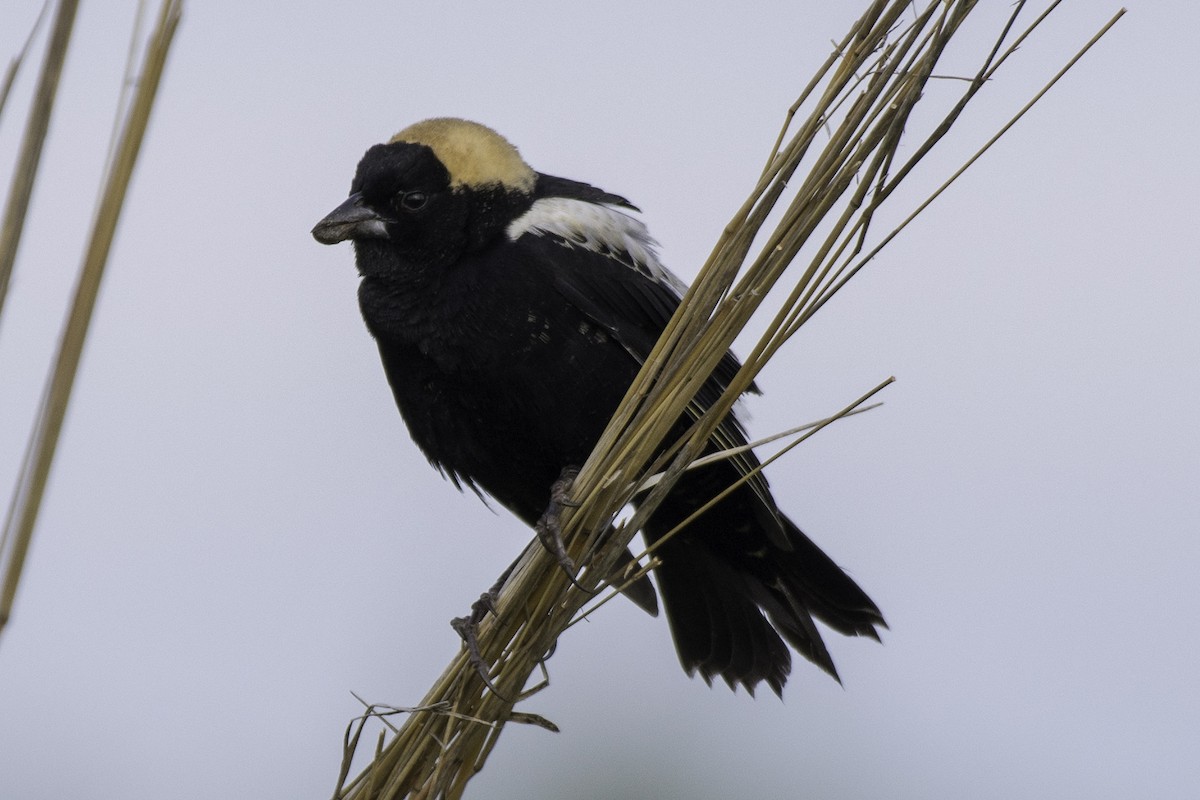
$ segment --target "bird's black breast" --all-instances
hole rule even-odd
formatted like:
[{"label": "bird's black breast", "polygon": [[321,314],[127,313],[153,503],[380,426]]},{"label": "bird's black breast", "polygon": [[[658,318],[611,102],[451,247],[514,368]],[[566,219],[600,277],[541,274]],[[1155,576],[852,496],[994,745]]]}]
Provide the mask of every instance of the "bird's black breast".
[{"label": "bird's black breast", "polygon": [[640,363],[606,330],[555,288],[554,264],[543,252],[509,243],[466,256],[427,281],[405,282],[366,278],[360,288],[360,302],[366,322],[378,343],[387,378],[412,437],[428,458],[457,482],[482,488],[531,524],[545,510],[549,487],[565,466],[582,464],[637,371]]}]

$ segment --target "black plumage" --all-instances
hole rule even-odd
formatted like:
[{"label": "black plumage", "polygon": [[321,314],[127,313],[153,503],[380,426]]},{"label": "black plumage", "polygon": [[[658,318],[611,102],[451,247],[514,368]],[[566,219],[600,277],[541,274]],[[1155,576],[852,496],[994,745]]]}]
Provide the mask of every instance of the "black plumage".
[{"label": "black plumage", "polygon": [[[483,490],[532,526],[546,510],[551,486],[565,467],[581,465],[681,299],[683,285],[657,261],[654,245],[627,200],[583,183],[533,172],[509,143],[485,126],[456,119],[434,119],[411,126],[363,155],[347,200],[312,231],[322,244],[353,240],[360,275],[359,303],[409,433],[428,459],[458,486]],[[710,682],[715,677],[751,690],[762,680],[779,694],[791,669],[789,646],[836,677],[834,665],[812,618],[841,633],[876,637],[884,618],[866,594],[776,507],[764,479],[755,479],[736,491],[662,546],[657,580],[683,667]],[[687,473],[644,528],[643,535],[652,543],[758,462],[750,454],[739,462],[724,462]],[[701,407],[716,398],[738,365],[729,354],[696,398]],[[722,447],[746,443],[741,425],[731,416],[718,431]]]}]

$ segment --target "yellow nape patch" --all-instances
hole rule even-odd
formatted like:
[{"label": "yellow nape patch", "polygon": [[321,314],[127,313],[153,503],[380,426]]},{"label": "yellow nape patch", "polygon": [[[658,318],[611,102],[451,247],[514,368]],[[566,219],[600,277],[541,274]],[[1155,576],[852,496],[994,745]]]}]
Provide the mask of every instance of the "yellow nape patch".
[{"label": "yellow nape patch", "polygon": [[455,118],[433,118],[416,123],[402,130],[393,137],[389,143],[404,142],[426,145],[432,149],[437,157],[450,173],[452,187],[462,186],[473,187],[499,184],[526,192],[532,192],[536,181],[536,173],[524,161],[515,147],[489,127],[467,120]]}]

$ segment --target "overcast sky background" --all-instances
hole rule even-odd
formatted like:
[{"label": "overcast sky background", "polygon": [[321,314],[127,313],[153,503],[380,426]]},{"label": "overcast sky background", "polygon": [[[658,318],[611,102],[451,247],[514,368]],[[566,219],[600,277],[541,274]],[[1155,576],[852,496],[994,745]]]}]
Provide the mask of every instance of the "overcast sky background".
[{"label": "overcast sky background", "polygon": [[[673,270],[689,279],[756,176],[785,111],[862,3],[612,3],[189,3],[175,44],[115,246],[14,618],[0,640],[0,797],[13,799],[327,798],[336,778],[344,725],[361,710],[350,691],[373,702],[415,705],[459,645],[449,625],[527,542],[527,529],[441,481],[408,439],[356,306],[352,249],[317,246],[308,230],[344,197],[361,152],[411,122],[433,115],[464,115],[498,128],[536,169],[592,182],[637,202]],[[760,381],[767,394],[748,403],[756,435],[827,415],[891,374],[885,407],[820,433],[770,471],[782,507],[868,590],[892,624],[883,644],[829,637],[845,686],[798,662],[783,703],[689,680],[678,667],[666,623],[619,601],[566,635],[550,663],[552,686],[522,707],[556,721],[562,734],[511,725],[468,797],[1194,798],[1200,790],[1199,589],[1200,431],[1195,410],[1199,359],[1197,6],[1165,0],[1140,4],[994,149],[819,315]],[[0,335],[0,489],[9,492],[90,223],[136,3],[82,4]],[[1018,109],[1119,6],[1069,1],[991,84],[894,208],[905,213]],[[0,124],[5,188],[42,49],[41,39]],[[987,2],[943,72],[968,75],[1008,3]],[[0,11],[0,58],[14,54],[41,4],[23,0]]]}]

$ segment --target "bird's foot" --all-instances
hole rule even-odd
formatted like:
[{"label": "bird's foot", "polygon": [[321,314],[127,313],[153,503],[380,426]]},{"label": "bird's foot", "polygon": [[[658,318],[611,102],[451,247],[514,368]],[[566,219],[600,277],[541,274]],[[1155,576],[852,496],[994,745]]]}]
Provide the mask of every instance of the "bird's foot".
[{"label": "bird's foot", "polygon": [[562,512],[566,507],[575,507],[579,504],[571,500],[569,492],[578,473],[578,468],[568,467],[562,470],[559,477],[551,486],[550,502],[545,512],[535,525],[535,529],[540,542],[556,559],[575,587],[587,592],[576,580],[576,565],[567,553],[563,539],[560,521]]},{"label": "bird's foot", "polygon": [[495,615],[497,611],[497,601],[500,591],[512,570],[511,565],[490,589],[486,591],[472,604],[470,614],[465,617],[458,617],[451,620],[451,626],[462,638],[469,662],[475,669],[480,678],[490,691],[503,698],[491,681],[491,667],[482,656],[478,640],[478,626],[489,613]]}]

